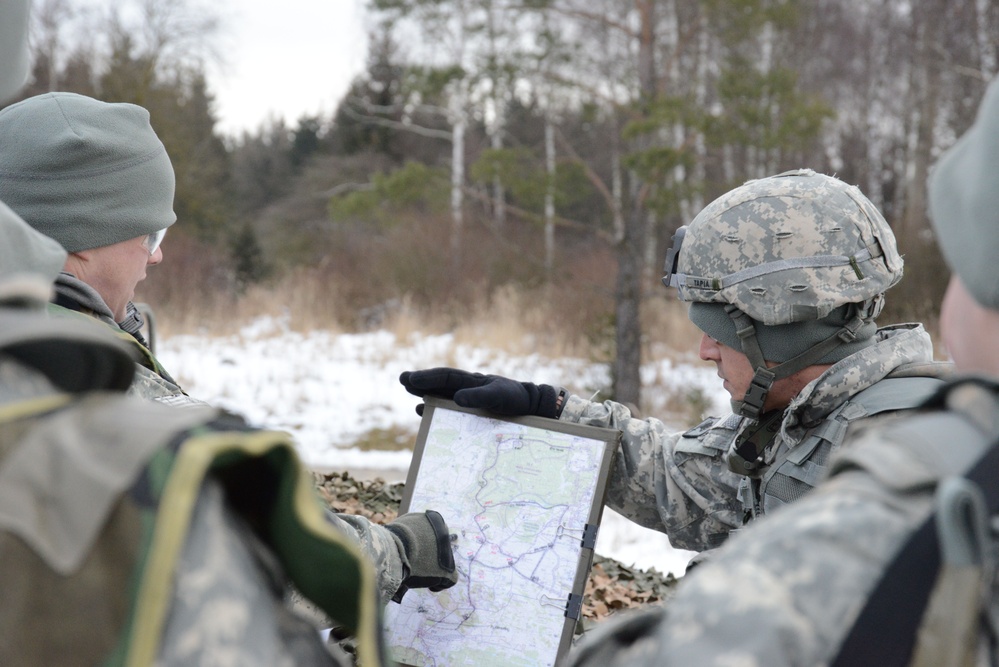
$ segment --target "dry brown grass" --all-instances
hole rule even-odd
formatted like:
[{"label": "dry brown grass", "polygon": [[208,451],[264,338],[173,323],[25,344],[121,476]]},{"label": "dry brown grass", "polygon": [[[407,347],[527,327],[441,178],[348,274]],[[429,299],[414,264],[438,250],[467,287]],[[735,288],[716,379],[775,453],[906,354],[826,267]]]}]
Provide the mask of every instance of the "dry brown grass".
[{"label": "dry brown grass", "polygon": [[[513,354],[527,354],[540,351],[553,358],[576,357],[608,362],[613,343],[612,303],[587,301],[586,294],[571,294],[559,286],[527,287],[509,284],[491,290],[479,289],[470,304],[444,301],[438,305],[421,304],[408,294],[358,309],[346,295],[351,289],[335,282],[339,277],[317,268],[295,270],[268,284],[254,285],[239,293],[225,283],[190,285],[191,275],[168,270],[152,272],[139,297],[154,307],[160,337],[183,334],[231,335],[258,317],[279,317],[294,331],[321,330],[339,332],[385,329],[404,341],[413,333],[430,334],[453,333],[455,341]],[[683,356],[695,351],[699,334],[686,317],[684,306],[662,292],[647,300],[644,310],[643,359]],[[160,281],[175,281],[167,290]]]},{"label": "dry brown grass", "polygon": [[[502,244],[489,231],[470,230],[468,248],[458,263],[449,263],[446,238],[439,229],[428,229],[423,235],[412,230],[390,230],[382,238],[347,229],[332,232],[320,241],[326,250],[322,260],[312,266],[283,269],[268,281],[241,289],[232,276],[224,251],[175,233],[164,243],[165,263],[152,268],[136,295],[155,309],[160,337],[189,333],[228,336],[258,317],[280,317],[291,330],[349,332],[382,329],[391,331],[402,341],[415,332],[426,334],[452,333],[457,341],[514,354],[541,352],[550,357],[577,357],[608,362],[612,357],[614,334],[612,297],[616,266],[611,250],[569,240],[562,248],[557,274],[550,280],[524,249],[533,247],[530,232],[512,230]],[[648,359],[674,355],[696,348],[697,335],[683,309],[663,288],[653,284],[644,307],[643,356]]]}]

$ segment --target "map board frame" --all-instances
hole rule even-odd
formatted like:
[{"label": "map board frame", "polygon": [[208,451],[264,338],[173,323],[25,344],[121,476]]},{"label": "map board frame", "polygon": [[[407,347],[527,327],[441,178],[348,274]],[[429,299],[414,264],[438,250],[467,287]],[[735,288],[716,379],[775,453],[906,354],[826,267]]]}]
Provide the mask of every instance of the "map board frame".
[{"label": "map board frame", "polygon": [[[554,607],[561,606],[564,612],[560,618],[549,609],[539,613],[544,617],[542,631],[549,641],[558,636],[557,648],[549,661],[537,663],[531,661],[523,664],[556,664],[564,658],[570,647],[576,623],[580,615],[583,594],[593,559],[593,550],[606,496],[608,481],[621,434],[618,430],[597,427],[532,416],[516,417],[504,417],[478,410],[463,408],[450,401],[434,397],[426,397],[422,421],[419,429],[400,507],[400,513],[436,509],[434,499],[444,497],[448,481],[421,477],[421,468],[436,413],[440,411],[451,411],[473,416],[487,421],[476,425],[496,431],[512,424],[517,430],[541,441],[556,442],[556,438],[571,438],[593,442],[588,444],[596,450],[587,455],[594,457],[599,456],[599,466],[586,472],[587,477],[597,472],[592,481],[592,494],[588,507],[580,501],[573,508],[573,516],[586,516],[585,525],[566,528],[559,522],[557,536],[549,546],[555,545],[558,539],[579,538],[579,546],[569,542],[559,545],[562,551],[580,549],[570,587],[560,588],[552,595],[542,595],[539,604]],[[393,645],[394,634],[389,626],[395,621],[400,625],[422,622],[412,612],[412,604],[422,611],[426,605],[439,603],[440,598],[427,598],[425,604],[419,602],[421,596],[439,596],[448,593],[432,593],[417,588],[407,593],[402,605],[390,603],[386,618],[390,654],[398,652]],[[466,539],[463,527],[472,523],[475,517],[445,517],[455,544],[455,560],[461,572],[464,549],[475,549],[476,543]],[[448,640],[440,640],[450,642],[448,650],[460,650],[462,640],[454,638],[452,633]],[[435,626],[419,636],[422,641],[434,641]],[[424,502],[420,507],[413,508],[413,498],[417,491]],[[476,576],[488,576],[488,568],[476,568]],[[405,660],[393,655],[394,659],[401,665],[413,665]],[[489,581],[476,580],[476,586],[489,586]],[[466,577],[464,583],[470,591],[473,585]],[[484,528],[482,536],[474,536],[484,546]],[[471,573],[471,559],[466,570]],[[485,488],[484,478],[478,482]],[[466,664],[482,664],[481,660]],[[407,600],[411,606],[404,611]],[[558,451],[553,445],[549,451]],[[559,569],[563,577],[566,571]],[[401,647],[405,651],[413,647]],[[460,537],[456,531],[463,531]],[[456,615],[461,609],[454,609]]]}]

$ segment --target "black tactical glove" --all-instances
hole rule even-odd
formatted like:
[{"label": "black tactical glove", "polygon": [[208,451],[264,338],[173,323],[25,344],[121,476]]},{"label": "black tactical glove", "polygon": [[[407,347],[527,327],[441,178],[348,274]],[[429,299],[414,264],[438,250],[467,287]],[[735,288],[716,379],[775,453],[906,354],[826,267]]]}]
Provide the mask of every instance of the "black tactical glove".
[{"label": "black tactical glove", "polygon": [[431,510],[421,513],[406,513],[385,526],[398,538],[402,545],[405,556],[404,563],[403,582],[392,599],[399,603],[410,588],[428,588],[435,593],[455,585],[458,579],[452,549],[450,535],[446,524],[440,513]]},{"label": "black tactical glove", "polygon": [[[479,408],[501,415],[510,416],[533,415],[556,419],[560,416],[567,394],[566,390],[548,385],[515,381],[501,376],[473,373],[451,368],[442,367],[425,370],[402,372],[400,381],[409,393],[422,397],[428,395],[452,400],[461,407]],[[417,413],[422,415],[422,405],[417,408]]]}]

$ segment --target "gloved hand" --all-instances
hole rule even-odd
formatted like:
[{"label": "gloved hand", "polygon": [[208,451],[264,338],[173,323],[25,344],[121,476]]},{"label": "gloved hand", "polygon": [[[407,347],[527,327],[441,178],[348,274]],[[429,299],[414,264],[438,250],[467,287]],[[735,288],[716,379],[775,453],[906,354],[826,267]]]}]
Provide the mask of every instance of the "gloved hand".
[{"label": "gloved hand", "polygon": [[386,528],[396,536],[402,545],[405,556],[404,563],[404,579],[400,587],[392,599],[398,603],[410,588],[428,588],[435,593],[456,585],[458,578],[448,528],[442,516],[432,509],[425,512],[407,513],[387,524]]},{"label": "gloved hand", "polygon": [[[400,381],[409,393],[422,397],[428,395],[452,400],[461,407],[479,408],[501,415],[510,416],[533,415],[556,419],[560,416],[567,394],[566,390],[549,385],[515,381],[506,377],[469,372],[451,368],[441,367],[426,370],[402,372]],[[422,415],[422,405],[417,408],[417,413]]]}]

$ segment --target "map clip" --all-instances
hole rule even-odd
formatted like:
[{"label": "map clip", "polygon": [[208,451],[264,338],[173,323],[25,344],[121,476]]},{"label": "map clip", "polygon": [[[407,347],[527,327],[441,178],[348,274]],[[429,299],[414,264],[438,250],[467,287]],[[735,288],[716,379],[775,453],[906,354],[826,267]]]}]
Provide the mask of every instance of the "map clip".
[{"label": "map clip", "polygon": [[565,613],[565,617],[578,621],[580,617],[583,601],[583,595],[579,595],[570,593],[568,597]]},{"label": "map clip", "polygon": [[599,525],[587,523],[585,526],[581,543],[582,548],[590,549],[594,549],[596,542]]}]

